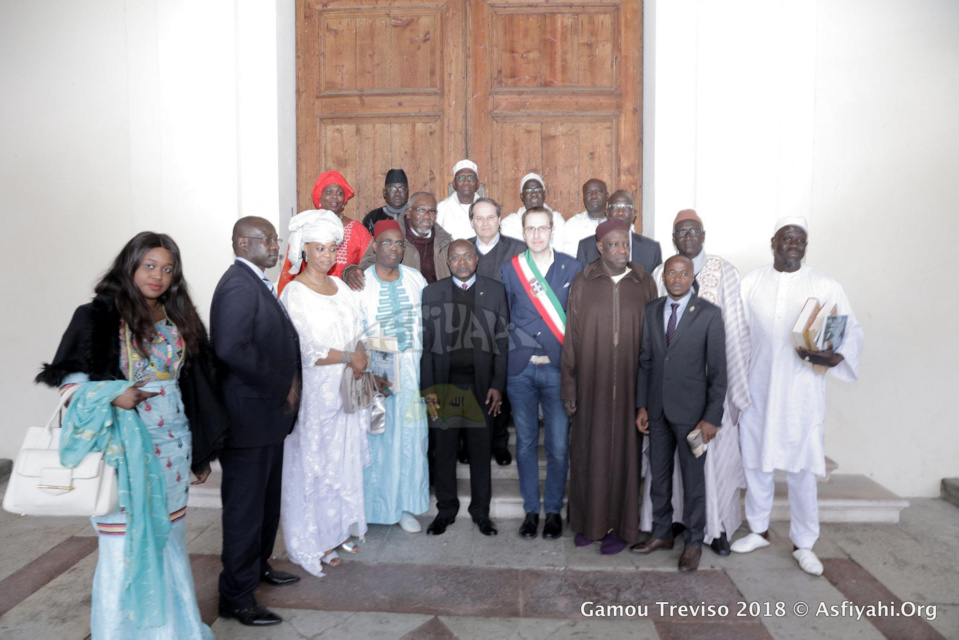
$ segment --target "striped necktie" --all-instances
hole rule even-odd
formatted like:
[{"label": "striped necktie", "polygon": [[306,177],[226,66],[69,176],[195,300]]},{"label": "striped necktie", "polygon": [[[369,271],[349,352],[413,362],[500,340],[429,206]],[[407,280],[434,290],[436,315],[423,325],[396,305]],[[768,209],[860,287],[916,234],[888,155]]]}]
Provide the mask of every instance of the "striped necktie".
[{"label": "striped necktie", "polygon": [[665,335],[667,346],[669,346],[677,325],[677,310],[679,306],[679,303],[670,303],[671,309],[671,314],[668,321]]}]

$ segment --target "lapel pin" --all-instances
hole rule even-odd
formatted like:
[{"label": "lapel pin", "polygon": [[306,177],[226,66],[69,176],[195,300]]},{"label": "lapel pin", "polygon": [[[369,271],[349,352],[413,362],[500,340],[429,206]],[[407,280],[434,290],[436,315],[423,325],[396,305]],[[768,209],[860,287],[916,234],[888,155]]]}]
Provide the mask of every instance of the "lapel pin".
[{"label": "lapel pin", "polygon": [[690,312],[694,312],[696,308],[695,306],[691,306],[689,310]]}]

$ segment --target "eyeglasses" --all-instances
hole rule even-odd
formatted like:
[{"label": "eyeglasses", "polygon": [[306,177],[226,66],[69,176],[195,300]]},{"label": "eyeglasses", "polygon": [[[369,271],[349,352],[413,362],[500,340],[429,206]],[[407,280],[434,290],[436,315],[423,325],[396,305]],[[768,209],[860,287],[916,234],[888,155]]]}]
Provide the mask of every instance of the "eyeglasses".
[{"label": "eyeglasses", "polygon": [[385,187],[387,192],[394,193],[406,191],[408,190],[408,185],[389,185]]},{"label": "eyeglasses", "polygon": [[401,240],[400,241],[396,241],[386,239],[378,241],[380,247],[389,249],[395,246],[400,249],[405,249],[405,242]]},{"label": "eyeglasses", "polygon": [[429,215],[436,216],[438,210],[434,208],[430,209],[423,207],[418,207],[411,210],[413,210],[422,215]]},{"label": "eyeglasses", "polygon": [[627,204],[609,204],[607,208],[613,211],[628,211],[636,209],[633,205]]},{"label": "eyeglasses", "polygon": [[544,234],[551,230],[553,228],[549,226],[541,226],[539,227],[526,227],[523,229],[531,235],[535,235]]},{"label": "eyeglasses", "polygon": [[254,236],[240,236],[240,237],[248,239],[260,241],[267,245],[274,245],[281,246],[284,242],[283,238],[275,237],[266,238]]},{"label": "eyeglasses", "polygon": [[454,176],[454,180],[458,182],[475,182],[479,179],[477,176],[470,174],[466,174],[462,175]]},{"label": "eyeglasses", "polygon": [[522,190],[522,193],[525,194],[542,193],[546,190],[540,186],[538,187],[526,188]]},{"label": "eyeglasses", "polygon": [[692,228],[688,229],[684,228],[685,229],[680,229],[674,230],[674,236],[680,239],[684,238],[688,235],[694,238],[699,238],[705,231],[701,228]]}]

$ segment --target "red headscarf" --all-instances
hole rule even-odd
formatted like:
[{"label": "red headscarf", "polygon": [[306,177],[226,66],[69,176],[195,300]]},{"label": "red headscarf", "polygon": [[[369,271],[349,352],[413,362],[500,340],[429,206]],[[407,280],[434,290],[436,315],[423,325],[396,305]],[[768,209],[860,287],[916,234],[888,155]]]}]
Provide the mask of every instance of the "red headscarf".
[{"label": "red headscarf", "polygon": [[337,184],[344,190],[344,205],[354,195],[354,191],[347,182],[341,173],[334,171],[326,171],[319,175],[312,192],[312,200],[316,208],[320,209],[320,199],[323,189],[331,184]]}]

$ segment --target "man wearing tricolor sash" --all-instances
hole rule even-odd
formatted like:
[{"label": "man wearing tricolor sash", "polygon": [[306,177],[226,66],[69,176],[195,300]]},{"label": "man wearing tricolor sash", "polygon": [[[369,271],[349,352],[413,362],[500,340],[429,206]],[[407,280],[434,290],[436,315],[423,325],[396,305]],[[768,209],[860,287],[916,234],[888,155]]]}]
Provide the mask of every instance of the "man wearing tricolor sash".
[{"label": "man wearing tricolor sash", "polygon": [[508,364],[507,392],[512,401],[516,438],[516,459],[526,515],[518,533],[525,538],[536,537],[541,508],[537,451],[538,439],[538,406],[542,407],[544,422],[544,441],[547,459],[542,506],[545,510],[544,539],[557,539],[562,533],[561,513],[568,470],[568,435],[569,423],[560,394],[560,360],[566,325],[566,309],[571,283],[583,266],[575,259],[550,247],[553,224],[551,213],[540,206],[525,211],[522,217],[523,233],[528,249],[502,266],[502,277],[510,309],[510,352]]}]

